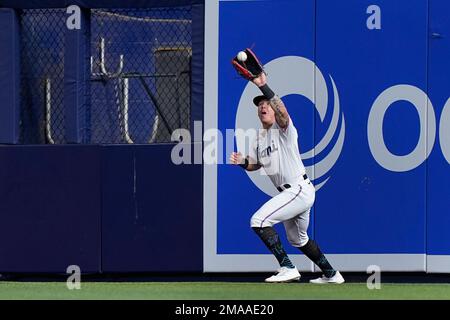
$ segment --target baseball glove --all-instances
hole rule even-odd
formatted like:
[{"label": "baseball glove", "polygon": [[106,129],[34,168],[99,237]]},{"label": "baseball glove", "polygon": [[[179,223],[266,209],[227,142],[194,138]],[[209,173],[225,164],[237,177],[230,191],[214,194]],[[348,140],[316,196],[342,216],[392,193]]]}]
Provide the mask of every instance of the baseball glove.
[{"label": "baseball glove", "polygon": [[256,56],[251,50],[247,48],[243,51],[247,54],[247,59],[244,61],[239,61],[236,55],[231,62],[233,66],[240,75],[244,78],[250,81],[259,76],[263,71],[263,67]]}]

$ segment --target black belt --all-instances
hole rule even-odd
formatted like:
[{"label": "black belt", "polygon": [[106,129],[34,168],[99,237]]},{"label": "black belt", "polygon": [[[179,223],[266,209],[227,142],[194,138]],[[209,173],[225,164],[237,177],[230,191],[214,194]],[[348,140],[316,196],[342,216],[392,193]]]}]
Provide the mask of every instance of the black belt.
[{"label": "black belt", "polygon": [[[283,190],[291,188],[291,185],[289,184],[284,184],[282,185],[277,187],[277,190],[280,192],[284,191]],[[308,178],[306,174],[305,174],[302,176],[304,180],[307,180]]]}]

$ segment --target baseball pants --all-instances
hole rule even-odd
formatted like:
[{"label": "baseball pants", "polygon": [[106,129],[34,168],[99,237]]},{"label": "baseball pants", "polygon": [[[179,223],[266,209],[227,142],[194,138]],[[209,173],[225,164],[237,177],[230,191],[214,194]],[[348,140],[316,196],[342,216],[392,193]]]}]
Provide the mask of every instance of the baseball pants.
[{"label": "baseball pants", "polygon": [[283,222],[289,243],[295,247],[302,247],[308,242],[309,238],[307,234],[307,230],[309,223],[310,211],[315,199],[315,189],[313,185],[308,179],[302,181],[283,191],[265,203],[251,218],[251,227],[271,227],[278,223]]}]

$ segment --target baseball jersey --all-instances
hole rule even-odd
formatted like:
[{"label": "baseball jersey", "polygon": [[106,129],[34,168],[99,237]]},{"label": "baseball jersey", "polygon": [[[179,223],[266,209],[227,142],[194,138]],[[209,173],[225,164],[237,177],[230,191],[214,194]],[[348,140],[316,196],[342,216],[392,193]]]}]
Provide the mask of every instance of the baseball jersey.
[{"label": "baseball jersey", "polygon": [[251,147],[249,156],[262,166],[276,188],[284,183],[296,183],[305,173],[305,168],[301,159],[297,140],[298,134],[291,118],[286,129],[281,129],[275,121],[269,130],[260,129]]}]

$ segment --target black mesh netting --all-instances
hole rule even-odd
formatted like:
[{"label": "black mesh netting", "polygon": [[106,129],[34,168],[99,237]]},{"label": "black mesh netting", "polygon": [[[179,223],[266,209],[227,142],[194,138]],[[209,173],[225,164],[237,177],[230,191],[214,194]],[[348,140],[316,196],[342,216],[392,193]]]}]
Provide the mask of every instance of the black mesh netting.
[{"label": "black mesh netting", "polygon": [[191,14],[190,7],[178,8],[92,10],[91,32],[92,71],[91,94],[91,142],[96,143],[147,143],[170,142],[171,132],[179,127],[189,129],[191,96],[190,87],[191,43]]},{"label": "black mesh netting", "polygon": [[[191,97],[190,85],[191,65],[192,24],[190,7],[172,7],[170,8],[134,9],[99,9],[91,10],[91,78],[88,94],[90,98],[90,107],[87,111],[89,137],[83,140],[92,143],[147,143],[170,142],[171,134],[175,129],[184,128],[189,129]],[[21,25],[21,144],[55,144],[65,143],[66,124],[64,114],[64,61],[66,22],[67,17],[65,9],[37,9],[23,10],[20,15]]]},{"label": "black mesh netting", "polygon": [[65,9],[31,9],[22,11],[20,17],[21,27],[21,95],[20,130],[20,142],[24,144],[57,144],[65,142],[64,97],[63,93],[64,67],[64,39],[66,23]]}]

